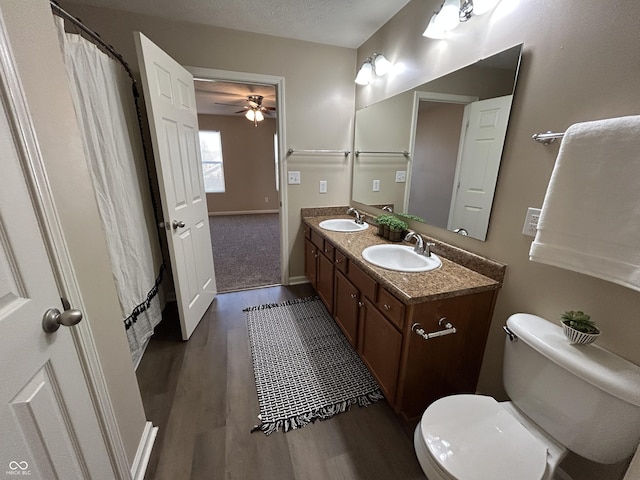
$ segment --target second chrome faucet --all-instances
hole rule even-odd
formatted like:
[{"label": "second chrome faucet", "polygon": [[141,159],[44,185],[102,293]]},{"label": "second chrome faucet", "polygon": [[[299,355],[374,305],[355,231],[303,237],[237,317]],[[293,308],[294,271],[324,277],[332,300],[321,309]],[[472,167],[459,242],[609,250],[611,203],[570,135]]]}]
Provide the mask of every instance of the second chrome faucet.
[{"label": "second chrome faucet", "polygon": [[416,241],[414,251],[419,254],[429,257],[431,256],[431,246],[434,246],[435,244],[431,242],[425,242],[420,234],[413,231],[409,230],[404,239],[406,241],[410,241],[413,237]]}]

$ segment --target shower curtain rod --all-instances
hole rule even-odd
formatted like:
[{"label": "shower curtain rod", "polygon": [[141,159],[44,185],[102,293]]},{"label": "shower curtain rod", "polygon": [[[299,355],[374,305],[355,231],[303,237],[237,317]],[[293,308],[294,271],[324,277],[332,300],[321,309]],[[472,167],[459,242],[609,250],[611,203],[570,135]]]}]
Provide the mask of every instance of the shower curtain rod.
[{"label": "shower curtain rod", "polygon": [[100,36],[89,28],[79,19],[73,16],[67,12],[53,0],[50,0],[50,5],[54,13],[55,14],[67,20],[87,34],[92,40],[98,43],[100,47],[104,48],[112,57],[121,64],[134,84],[134,88],[135,90],[136,81],[130,68],[123,58],[113,47],[102,40]]}]

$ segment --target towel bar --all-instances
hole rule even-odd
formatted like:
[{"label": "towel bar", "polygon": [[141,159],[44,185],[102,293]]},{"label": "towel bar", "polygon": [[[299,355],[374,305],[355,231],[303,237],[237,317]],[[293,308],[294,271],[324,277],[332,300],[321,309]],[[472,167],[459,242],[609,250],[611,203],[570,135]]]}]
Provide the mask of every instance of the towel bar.
[{"label": "towel bar", "polygon": [[562,139],[565,133],[557,133],[548,131],[545,133],[537,133],[532,135],[532,140],[539,142],[546,146],[552,143],[557,139]]},{"label": "towel bar", "polygon": [[336,153],[342,154],[346,157],[352,152],[344,150],[338,150],[316,149],[299,149],[289,148],[287,151],[287,155],[291,155],[295,153],[309,153],[332,154],[338,154]]},{"label": "towel bar", "polygon": [[424,338],[426,340],[442,336],[456,333],[456,328],[445,318],[447,317],[442,317],[438,323],[442,327],[444,322],[444,330],[436,331],[437,332],[426,333],[420,324],[416,322],[412,326],[412,331]]}]

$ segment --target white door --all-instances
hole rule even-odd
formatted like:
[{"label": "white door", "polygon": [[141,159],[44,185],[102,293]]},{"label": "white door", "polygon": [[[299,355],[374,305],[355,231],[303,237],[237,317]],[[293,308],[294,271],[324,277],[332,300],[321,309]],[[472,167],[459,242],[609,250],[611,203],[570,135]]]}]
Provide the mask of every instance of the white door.
[{"label": "white door", "polygon": [[135,39],[149,121],[163,212],[181,325],[183,339],[188,340],[215,296],[216,290],[212,250],[199,146],[199,132],[193,78],[191,74],[141,33],[135,32]]},{"label": "white door", "polygon": [[42,326],[43,314],[50,308],[63,309],[49,258],[45,246],[33,198],[24,173],[28,168],[28,163],[13,137],[6,111],[0,101],[0,164],[3,172],[0,195],[0,476],[39,479],[109,479],[115,477],[70,330],[77,327],[61,327],[54,333],[45,333]]},{"label": "white door", "polygon": [[504,142],[512,99],[512,95],[473,102],[465,107],[465,116],[468,120],[459,152],[458,167],[456,173],[456,182],[457,186],[454,190],[449,218],[448,230],[463,228],[474,238],[485,239]]}]

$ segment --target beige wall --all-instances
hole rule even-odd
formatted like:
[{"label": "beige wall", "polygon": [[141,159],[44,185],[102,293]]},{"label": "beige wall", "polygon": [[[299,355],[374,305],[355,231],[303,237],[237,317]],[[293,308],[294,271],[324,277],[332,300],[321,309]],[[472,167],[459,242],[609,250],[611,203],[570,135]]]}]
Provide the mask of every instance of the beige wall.
[{"label": "beige wall", "polygon": [[[472,61],[524,41],[524,55],[514,101],[487,239],[484,243],[430,227],[422,227],[422,231],[459,246],[508,264],[504,287],[499,295],[488,342],[479,387],[482,392],[502,395],[501,370],[504,336],[500,327],[513,312],[530,312],[557,322],[560,312],[569,309],[581,309],[590,313],[604,332],[598,343],[639,365],[640,293],[597,279],[528,261],[528,253],[532,238],[521,235],[527,206],[541,207],[559,145],[545,147],[530,140],[531,134],[549,130],[560,131],[577,122],[639,113],[640,83],[640,64],[637,53],[640,37],[637,20],[640,14],[640,3],[630,0],[604,3],[598,0],[560,2],[549,0],[530,2],[504,0],[491,15],[474,18],[453,32],[451,40],[437,41],[420,36],[430,15],[440,5],[438,0],[414,0],[358,50],[359,63],[374,51],[383,52],[392,62],[404,64],[405,72],[357,91],[358,108],[448,72]],[[587,469],[572,465],[579,473],[573,477],[585,480],[620,478],[619,470],[595,467]]]},{"label": "beige wall", "polygon": [[[97,31],[122,54],[133,70],[138,71],[132,31],[141,31],[182,65],[285,77],[285,126],[284,149],[349,149],[353,132],[355,50],[199,25],[180,23],[142,15],[131,14],[114,10],[95,8],[62,1],[62,6]],[[300,207],[349,204],[351,161],[342,155],[294,155],[284,158],[284,169],[301,171],[302,184],[287,187],[288,207],[288,254],[290,258],[290,276],[303,279],[303,239],[300,221]],[[319,194],[319,180],[328,181],[327,194]]]},{"label": "beige wall", "polygon": [[240,212],[258,212],[262,210],[272,211],[278,209],[278,194],[276,187],[274,144],[274,135],[276,131],[276,121],[272,118],[266,118],[256,126],[242,116],[198,115],[199,129],[221,131],[225,182],[225,193],[207,193],[207,204],[209,213]]},{"label": "beige wall", "polygon": [[60,49],[48,1],[44,0],[3,0],[0,4],[33,122],[75,272],[86,308],[85,318],[90,324],[129,462],[133,461],[146,421],[122,321],[122,316],[113,280],[107,249],[89,172],[87,167]]}]

